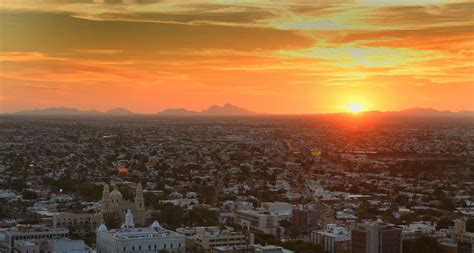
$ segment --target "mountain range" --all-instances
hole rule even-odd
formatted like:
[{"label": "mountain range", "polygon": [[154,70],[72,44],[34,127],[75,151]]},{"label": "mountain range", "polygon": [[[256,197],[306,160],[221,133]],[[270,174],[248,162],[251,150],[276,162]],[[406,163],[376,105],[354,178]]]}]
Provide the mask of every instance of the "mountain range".
[{"label": "mountain range", "polygon": [[[261,115],[261,114],[227,103],[222,106],[217,105],[213,105],[202,111],[191,111],[184,108],[172,108],[166,109],[153,115],[166,116],[236,116],[257,115]],[[120,107],[103,112],[94,110],[86,111],[79,110],[75,108],[59,107],[50,107],[52,108],[27,110],[12,113],[15,115],[123,115],[121,116],[130,115],[141,115],[138,113],[134,113],[127,109]],[[388,115],[411,116],[428,116],[469,115],[474,115],[474,111],[463,111],[457,112],[445,111],[441,111],[430,108],[424,108],[414,107],[416,108],[411,108],[400,111],[390,111],[386,112],[376,111],[372,111],[362,112],[362,114],[377,115]],[[349,113],[341,113],[345,115]],[[328,116],[332,114],[324,114]]]},{"label": "mountain range", "polygon": [[[192,111],[182,108],[174,108],[166,109],[156,114],[156,115],[171,116],[203,115],[209,115],[222,116],[231,115],[235,116],[242,115],[256,115],[257,113],[245,109],[228,103],[227,103],[222,106],[216,105],[209,106],[209,108],[200,112]],[[75,108],[59,107],[50,107],[52,108],[38,109],[20,111],[13,114],[20,115],[134,115],[138,114],[121,107],[102,112],[94,110],[86,111],[79,110]]]}]

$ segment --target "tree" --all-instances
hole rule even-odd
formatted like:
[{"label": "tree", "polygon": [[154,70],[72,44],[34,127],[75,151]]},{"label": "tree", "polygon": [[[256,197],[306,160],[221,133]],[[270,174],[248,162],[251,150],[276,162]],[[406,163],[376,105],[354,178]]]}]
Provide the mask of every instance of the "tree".
[{"label": "tree", "polygon": [[454,222],[452,220],[445,217],[442,218],[437,222],[436,227],[437,230],[441,229],[445,229],[449,228],[449,227],[454,225]]},{"label": "tree", "polygon": [[104,222],[108,229],[116,229],[120,227],[122,223],[121,215],[119,213],[115,212],[104,213]]},{"label": "tree", "polygon": [[23,199],[28,199],[32,200],[37,199],[38,196],[36,192],[28,191],[29,190],[24,190],[22,194],[23,195]]},{"label": "tree", "polygon": [[360,208],[357,213],[358,219],[360,220],[367,219],[369,216],[369,214],[367,210],[363,208]]},{"label": "tree", "polygon": [[174,229],[181,226],[185,216],[184,210],[181,207],[168,204],[164,205],[163,204],[161,208],[160,209],[159,218],[158,220],[164,224],[166,224],[169,228]]}]

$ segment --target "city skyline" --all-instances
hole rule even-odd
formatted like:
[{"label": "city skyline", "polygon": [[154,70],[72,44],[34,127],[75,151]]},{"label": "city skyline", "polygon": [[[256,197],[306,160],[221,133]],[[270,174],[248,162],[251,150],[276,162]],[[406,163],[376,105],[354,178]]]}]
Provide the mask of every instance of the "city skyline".
[{"label": "city skyline", "polygon": [[195,1],[189,2],[141,0],[113,1],[81,0],[68,1],[54,0],[40,1],[16,0],[2,3],[0,10],[1,21],[0,62],[0,113],[9,113],[23,110],[63,106],[87,110],[105,110],[122,106],[137,113],[155,113],[168,108],[186,108],[193,111],[200,111],[213,104],[231,103],[252,111],[275,114],[304,114],[358,111],[397,111],[415,107],[454,111],[474,110],[472,64],[473,1],[338,1],[330,3],[323,1],[281,1]]}]

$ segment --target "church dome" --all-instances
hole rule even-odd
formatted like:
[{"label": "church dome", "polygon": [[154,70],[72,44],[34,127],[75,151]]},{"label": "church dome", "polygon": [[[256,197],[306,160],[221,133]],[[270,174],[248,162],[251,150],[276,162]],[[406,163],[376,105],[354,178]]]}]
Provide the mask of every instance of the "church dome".
[{"label": "church dome", "polygon": [[161,226],[159,222],[155,220],[152,224],[151,227],[152,228],[157,229],[161,228]]},{"label": "church dome", "polygon": [[98,228],[98,232],[107,232],[108,230],[105,224],[101,224]]},{"label": "church dome", "polygon": [[122,195],[118,189],[114,185],[114,189],[110,194],[110,200],[112,200],[112,202],[117,201],[122,201],[123,196]]}]

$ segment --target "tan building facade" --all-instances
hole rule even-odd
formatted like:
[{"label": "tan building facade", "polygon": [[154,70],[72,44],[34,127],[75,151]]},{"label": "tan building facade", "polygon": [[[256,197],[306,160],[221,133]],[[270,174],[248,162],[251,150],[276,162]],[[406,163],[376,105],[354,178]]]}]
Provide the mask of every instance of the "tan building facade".
[{"label": "tan building facade", "polygon": [[52,223],[53,227],[58,228],[63,228],[74,227],[79,229],[92,230],[96,230],[99,225],[103,222],[103,215],[100,213],[59,213],[52,216]]}]

